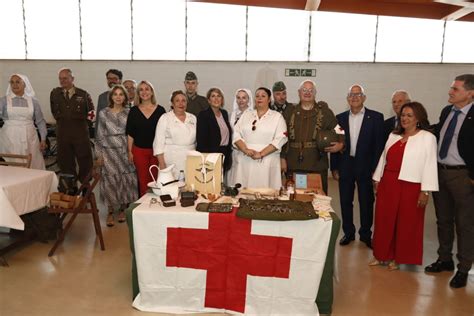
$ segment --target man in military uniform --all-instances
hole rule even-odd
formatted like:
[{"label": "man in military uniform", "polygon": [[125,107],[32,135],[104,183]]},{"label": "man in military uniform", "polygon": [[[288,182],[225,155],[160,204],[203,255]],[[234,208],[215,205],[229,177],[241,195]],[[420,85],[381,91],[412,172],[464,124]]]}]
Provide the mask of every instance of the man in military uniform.
[{"label": "man in military uniform", "polygon": [[287,107],[292,106],[292,104],[288,102],[287,101],[287,93],[285,84],[281,81],[277,81],[279,82],[275,82],[272,88],[273,94],[273,102],[270,106],[271,109],[283,114]]},{"label": "man in military uniform", "polygon": [[[316,102],[316,85],[312,80],[307,80],[302,82],[298,91],[300,102],[294,106],[287,107],[284,113],[284,117],[288,128],[288,142],[281,151],[281,159],[282,171],[289,173],[295,172],[316,173],[321,174],[323,189],[327,194],[328,184],[328,152],[333,153],[341,151],[344,146],[344,135],[339,135],[337,128],[338,124],[335,116],[326,102],[322,101]],[[318,138],[322,134],[330,135],[330,133],[334,133],[334,141],[322,148]]]},{"label": "man in military uniform", "polygon": [[58,164],[62,173],[64,173],[76,175],[76,159],[79,166],[78,179],[82,182],[90,171],[93,165],[88,126],[87,120],[89,115],[93,113],[94,107],[91,97],[85,90],[78,88],[74,86],[74,77],[70,69],[60,69],[59,76],[60,87],[55,88],[51,91],[50,98],[51,112],[56,120],[57,124],[56,132],[57,136],[58,154]]},{"label": "man in military uniform", "polygon": [[193,114],[197,117],[200,112],[207,109],[209,106],[208,102],[206,98],[202,96],[197,94],[198,81],[196,76],[194,72],[190,71],[186,73],[184,82],[187,98],[187,109],[186,111]]}]

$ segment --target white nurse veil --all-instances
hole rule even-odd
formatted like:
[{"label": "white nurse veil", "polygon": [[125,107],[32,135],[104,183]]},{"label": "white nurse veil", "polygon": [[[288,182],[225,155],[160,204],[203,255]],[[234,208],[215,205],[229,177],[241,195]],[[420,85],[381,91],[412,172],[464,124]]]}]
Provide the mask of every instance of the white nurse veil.
[{"label": "white nurse veil", "polygon": [[[20,77],[25,84],[24,96],[35,97],[35,93],[33,88],[27,76],[26,75],[14,73],[10,77],[10,81],[13,76],[17,76]],[[15,97],[16,96],[13,92],[11,88],[11,84],[9,82],[6,93],[7,96]]]},{"label": "white nurse veil", "polygon": [[244,88],[240,88],[235,91],[234,95],[233,108],[233,112],[237,113],[239,110],[237,102],[237,94],[239,91],[243,91],[247,93],[248,97],[249,97],[248,108],[252,110],[254,109],[254,105],[252,93],[251,93],[250,89]]}]

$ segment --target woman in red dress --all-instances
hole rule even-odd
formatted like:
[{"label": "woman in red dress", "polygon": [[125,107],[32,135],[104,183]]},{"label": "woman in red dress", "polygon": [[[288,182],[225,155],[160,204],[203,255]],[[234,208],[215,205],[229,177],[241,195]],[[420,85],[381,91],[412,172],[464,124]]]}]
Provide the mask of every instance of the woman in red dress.
[{"label": "woman in red dress", "polygon": [[398,264],[422,264],[423,246],[424,211],[429,198],[429,191],[438,191],[436,152],[437,147],[435,136],[427,130],[429,125],[425,108],[419,102],[411,102],[402,107],[399,118],[400,126],[390,135],[373,177],[374,185],[377,195],[376,201],[373,246],[374,259],[368,264],[372,266],[379,265],[387,262],[390,271],[399,269]]}]

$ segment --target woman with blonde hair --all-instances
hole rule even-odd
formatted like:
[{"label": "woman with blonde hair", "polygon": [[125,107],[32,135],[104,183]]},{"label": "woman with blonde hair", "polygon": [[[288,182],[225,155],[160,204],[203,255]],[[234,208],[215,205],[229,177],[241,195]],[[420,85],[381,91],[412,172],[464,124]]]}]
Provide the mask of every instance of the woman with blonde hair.
[{"label": "woman with blonde hair", "polygon": [[129,161],[134,163],[137,171],[139,187],[139,196],[144,195],[148,189],[147,184],[152,181],[151,175],[149,173],[149,166],[158,164],[158,160],[153,154],[153,141],[155,137],[156,126],[160,118],[165,112],[164,108],[157,103],[156,98],[155,91],[151,83],[144,80],[138,84],[134,102],[135,106],[131,108],[128,117],[126,127],[126,133],[128,136],[128,157]]}]

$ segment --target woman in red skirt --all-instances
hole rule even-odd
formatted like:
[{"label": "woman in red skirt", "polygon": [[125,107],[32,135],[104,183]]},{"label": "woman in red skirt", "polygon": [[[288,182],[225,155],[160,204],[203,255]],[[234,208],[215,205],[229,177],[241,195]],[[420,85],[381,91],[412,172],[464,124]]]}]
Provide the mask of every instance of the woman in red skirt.
[{"label": "woman in red skirt", "polygon": [[398,270],[398,264],[422,264],[423,246],[424,212],[429,196],[429,191],[438,191],[437,164],[437,148],[435,136],[427,130],[429,125],[425,108],[419,102],[412,102],[404,105],[400,112],[399,127],[390,134],[376,170],[373,175],[374,185],[377,194],[376,201],[373,246],[374,259],[368,264],[372,266],[379,265],[387,262],[389,271]]}]

